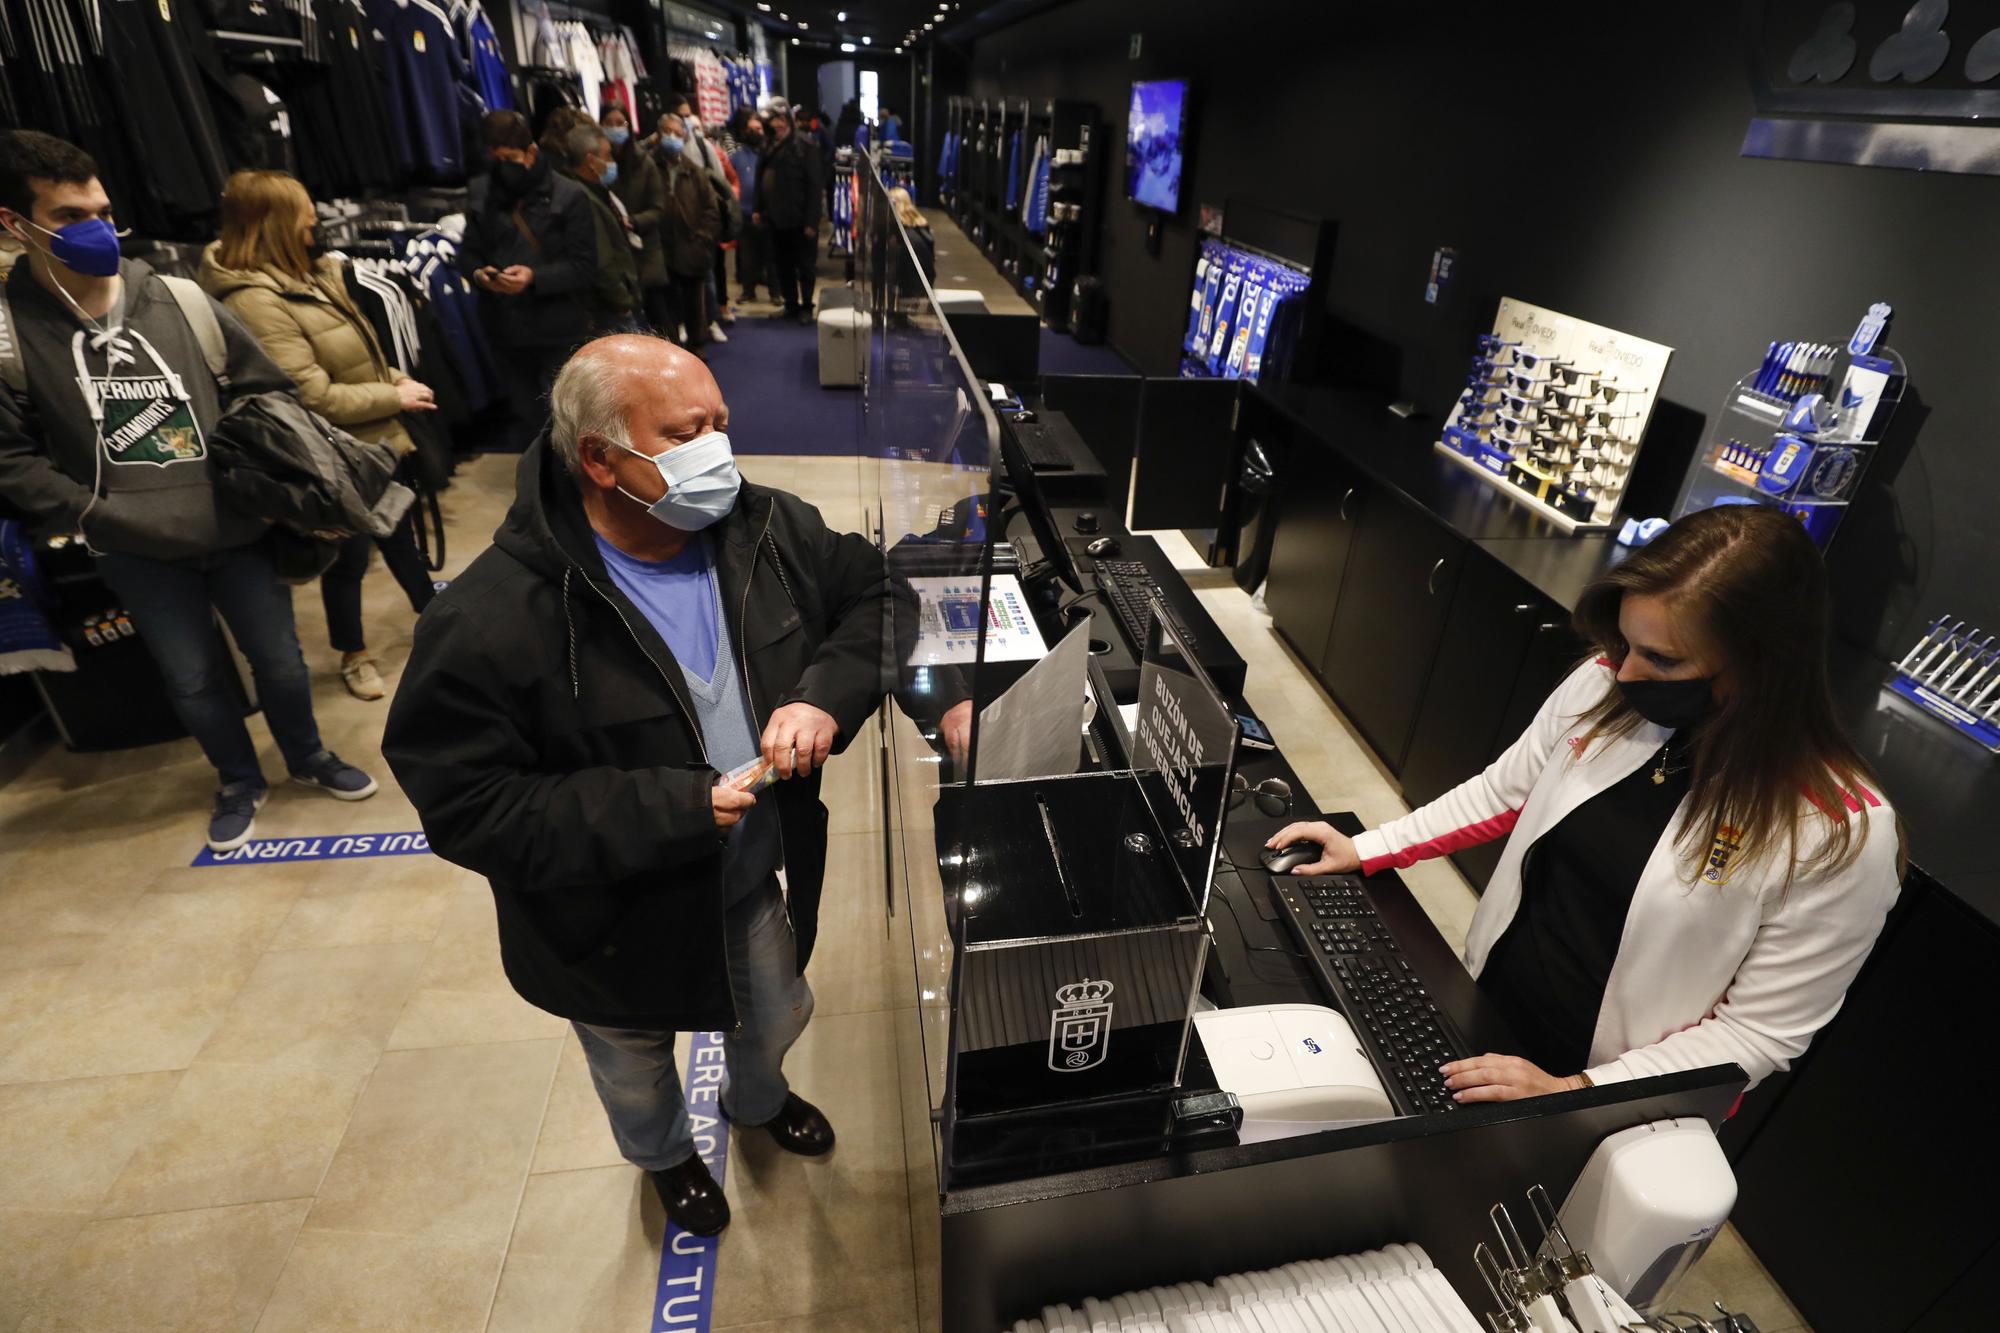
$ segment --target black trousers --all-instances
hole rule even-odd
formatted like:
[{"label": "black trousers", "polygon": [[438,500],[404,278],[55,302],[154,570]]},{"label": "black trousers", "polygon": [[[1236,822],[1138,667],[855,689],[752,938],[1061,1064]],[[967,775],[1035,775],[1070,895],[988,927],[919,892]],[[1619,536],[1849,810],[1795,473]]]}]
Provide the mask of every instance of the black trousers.
[{"label": "black trousers", "polygon": [[[663,336],[677,340],[691,352],[707,345],[709,328],[716,314],[708,309],[707,293],[708,273],[694,275],[672,274],[666,289],[667,317],[662,332]],[[675,324],[685,327],[685,334],[676,339]]]},{"label": "black trousers", "polygon": [[556,375],[569,358],[570,348],[560,345],[543,346],[502,346],[498,348],[506,378],[505,388],[513,420],[509,434],[501,447],[513,452],[523,452],[540,429],[547,415],[549,390]]},{"label": "black trousers", "polygon": [[770,233],[767,227],[750,223],[746,220],[743,230],[737,241],[737,281],[747,300],[749,294],[759,289],[765,289],[774,294],[779,290],[772,262]]},{"label": "black trousers", "polygon": [[320,586],[331,648],[341,652],[359,652],[367,647],[362,619],[362,587],[372,550],[380,549],[388,569],[408,599],[413,612],[420,614],[435,596],[433,577],[418,549],[414,531],[416,509],[413,505],[395,531],[387,538],[376,539],[363,532],[345,540],[333,564],[321,575]]},{"label": "black trousers", "polygon": [[817,246],[816,237],[807,235],[803,227],[772,229],[771,236],[778,281],[777,293],[787,313],[797,314],[812,308],[816,270]]}]

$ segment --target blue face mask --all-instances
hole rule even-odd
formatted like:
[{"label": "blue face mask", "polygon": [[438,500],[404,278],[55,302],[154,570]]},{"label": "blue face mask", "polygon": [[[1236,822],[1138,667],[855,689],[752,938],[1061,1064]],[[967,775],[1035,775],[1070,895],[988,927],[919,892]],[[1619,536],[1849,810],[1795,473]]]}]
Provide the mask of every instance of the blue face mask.
[{"label": "blue face mask", "polygon": [[118,274],[121,254],[118,234],[110,222],[95,218],[70,224],[56,231],[51,231],[23,218],[25,224],[51,238],[47,251],[58,262],[76,272],[95,277],[108,277]]},{"label": "blue face mask", "polygon": [[603,166],[598,182],[604,187],[608,188],[615,184],[618,177],[618,165],[614,161]]},{"label": "blue face mask", "polygon": [[622,147],[630,140],[631,132],[628,127],[618,126],[609,128],[605,132],[610,142],[616,147]]},{"label": "blue face mask", "polygon": [[659,141],[662,152],[671,158],[678,158],[684,153],[686,145],[685,141],[681,136],[663,135]]},{"label": "blue face mask", "polygon": [[689,442],[650,456],[624,445],[617,446],[656,465],[668,488],[661,500],[648,504],[620,487],[620,493],[645,506],[652,516],[671,527],[690,532],[703,530],[727,515],[735,504],[741,483],[727,434],[714,430]]}]

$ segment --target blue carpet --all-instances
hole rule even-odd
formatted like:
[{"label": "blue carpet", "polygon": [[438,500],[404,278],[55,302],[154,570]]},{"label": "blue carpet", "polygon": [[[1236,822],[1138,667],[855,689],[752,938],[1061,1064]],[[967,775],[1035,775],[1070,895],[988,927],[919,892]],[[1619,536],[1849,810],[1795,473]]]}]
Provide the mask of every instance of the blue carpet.
[{"label": "blue carpet", "polygon": [[1093,345],[1078,344],[1069,334],[1057,333],[1044,326],[1040,330],[1040,370],[1044,374],[1111,375],[1130,375],[1138,373],[1124,358],[1107,344]]},{"label": "blue carpet", "polygon": [[822,389],[818,382],[817,330],[790,321],[745,313],[728,331],[729,343],[709,347],[708,364],[722,390],[730,411],[729,435],[734,452],[746,455],[852,455],[858,448],[860,432],[860,390],[850,388]]}]

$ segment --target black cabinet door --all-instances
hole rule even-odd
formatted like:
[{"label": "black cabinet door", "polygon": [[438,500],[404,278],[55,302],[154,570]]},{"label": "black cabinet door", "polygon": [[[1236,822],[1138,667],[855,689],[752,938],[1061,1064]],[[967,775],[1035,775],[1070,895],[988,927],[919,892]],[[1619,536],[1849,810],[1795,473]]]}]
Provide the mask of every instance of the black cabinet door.
[{"label": "black cabinet door", "polygon": [[1353,536],[1366,499],[1359,477],[1308,440],[1296,440],[1290,452],[1288,475],[1282,480],[1283,494],[1266,583],[1265,598],[1275,626],[1310,667],[1316,667],[1333,621]]},{"label": "black cabinet door", "polygon": [[1413,808],[1428,803],[1481,770],[1501,748],[1501,729],[1534,628],[1543,621],[1544,600],[1524,581],[1489,556],[1474,548],[1467,553],[1400,774],[1403,797]]},{"label": "black cabinet door", "polygon": [[1536,597],[1529,640],[1506,707],[1501,716],[1499,731],[1486,763],[1497,757],[1529,728],[1542,705],[1576,666],[1589,647],[1572,630],[1570,616],[1558,606],[1544,598]]},{"label": "black cabinet door", "polygon": [[1345,713],[1393,773],[1399,774],[1467,549],[1467,543],[1424,513],[1387,495],[1378,495],[1362,508],[1333,625],[1320,660],[1320,676]]},{"label": "black cabinet door", "polygon": [[[2000,1235],[2000,1216],[1992,1207],[2000,1160],[1982,1055],[1984,1028],[1993,1008],[1991,979],[2000,963],[2000,930],[1915,874],[1904,890],[1913,897],[1904,923],[1879,941],[1878,951],[1736,1168],[1741,1195],[1732,1216],[1751,1248],[1819,1333],[1882,1333],[1941,1325],[1919,1323],[1937,1300],[1970,1274]],[[1982,1322],[1952,1328],[1992,1327],[1990,1305]]]}]

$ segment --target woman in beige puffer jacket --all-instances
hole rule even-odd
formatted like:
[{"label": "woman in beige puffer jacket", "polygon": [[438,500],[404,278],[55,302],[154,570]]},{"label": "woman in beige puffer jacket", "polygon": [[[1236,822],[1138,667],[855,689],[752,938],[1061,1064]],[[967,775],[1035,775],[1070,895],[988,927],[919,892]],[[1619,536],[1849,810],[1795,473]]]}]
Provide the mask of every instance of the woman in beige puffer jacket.
[{"label": "woman in beige puffer jacket", "polygon": [[[416,448],[399,414],[435,410],[432,391],[387,362],[373,327],[348,295],[342,263],[316,245],[316,218],[308,193],[296,179],[277,171],[241,171],[229,178],[222,199],[223,235],[203,253],[200,284],[243,322],[270,357],[297,382],[302,403],[348,433],[372,442],[388,442],[406,457]],[[433,579],[417,548],[413,528],[413,515],[387,539],[352,535],[320,581],[331,646],[342,652],[341,673],[348,690],[361,699],[383,699],[387,690],[367,648],[361,614],[361,587],[372,547],[378,546],[415,612],[421,612],[434,595]]]}]

